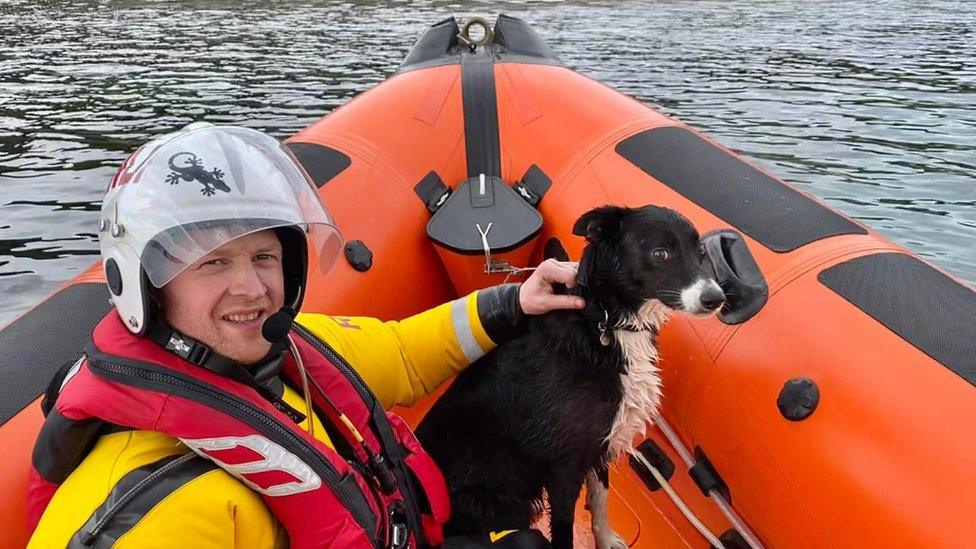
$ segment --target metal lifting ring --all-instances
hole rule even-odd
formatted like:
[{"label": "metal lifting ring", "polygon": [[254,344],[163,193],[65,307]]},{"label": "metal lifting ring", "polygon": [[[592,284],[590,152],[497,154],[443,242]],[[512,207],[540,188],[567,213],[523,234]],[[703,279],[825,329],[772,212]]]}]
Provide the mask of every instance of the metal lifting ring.
[{"label": "metal lifting ring", "polygon": [[[494,36],[490,23],[485,19],[480,17],[472,17],[465,22],[457,36],[460,41],[466,45],[471,51],[475,50],[477,46],[490,44],[493,42]],[[481,26],[484,31],[484,36],[480,39],[476,40],[471,38],[469,31],[473,25]]]}]

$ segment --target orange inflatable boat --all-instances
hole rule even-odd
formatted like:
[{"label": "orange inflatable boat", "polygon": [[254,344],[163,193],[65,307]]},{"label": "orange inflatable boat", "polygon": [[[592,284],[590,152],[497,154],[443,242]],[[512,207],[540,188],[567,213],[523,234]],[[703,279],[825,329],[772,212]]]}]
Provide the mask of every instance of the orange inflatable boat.
[{"label": "orange inflatable boat", "polygon": [[[579,257],[584,242],[570,233],[574,220],[592,206],[657,204],[681,211],[703,232],[730,226],[743,234],[768,288],[766,304],[749,318],[673,319],[662,332],[661,350],[665,397],[660,417],[634,455],[620,460],[611,470],[611,524],[633,547],[967,547],[976,544],[972,534],[976,489],[976,293],[972,288],[769,174],[692,129],[562,65],[558,57],[524,21],[501,15],[493,25],[475,19],[460,29],[453,18],[435,24],[421,37],[396,74],[286,141],[311,176],[346,238],[345,258],[324,278],[312,279],[305,303],[308,310],[399,319],[477,288],[502,282],[513,268],[534,265],[547,255]],[[24,501],[31,448],[42,418],[37,399],[58,367],[79,355],[92,326],[110,309],[100,267],[95,266],[0,331],[0,448],[0,518],[4,548],[25,544]],[[439,215],[455,201],[470,200],[478,212],[469,219]],[[581,507],[577,528],[583,545],[589,518]],[[416,422],[430,402],[405,413]]]}]

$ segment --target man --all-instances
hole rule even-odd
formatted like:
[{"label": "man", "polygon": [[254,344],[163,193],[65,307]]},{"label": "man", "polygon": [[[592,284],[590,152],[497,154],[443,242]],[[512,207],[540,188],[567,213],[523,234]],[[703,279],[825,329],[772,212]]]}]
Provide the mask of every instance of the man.
[{"label": "man", "polygon": [[515,332],[523,315],[584,306],[579,298],[553,294],[552,283],[575,284],[575,264],[546,262],[523,284],[486,289],[396,323],[358,317],[342,324],[325,315],[299,313],[306,285],[309,243],[324,274],[341,250],[339,235],[304,172],[276,140],[248,128],[195,125],[147,144],[127,159],[113,180],[103,204],[99,230],[103,262],[115,309],[96,327],[84,357],[53,380],[44,404],[47,417],[34,450],[29,513],[36,524],[30,547],[149,547],[154,546],[233,547],[406,547],[438,544],[449,507],[442,476],[400,418],[385,411],[396,404],[408,406]]}]

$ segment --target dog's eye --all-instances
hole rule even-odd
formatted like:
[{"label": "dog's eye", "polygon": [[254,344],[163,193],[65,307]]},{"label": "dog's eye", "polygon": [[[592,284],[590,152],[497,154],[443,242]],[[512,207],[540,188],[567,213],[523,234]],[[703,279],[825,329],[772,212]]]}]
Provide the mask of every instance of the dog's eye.
[{"label": "dog's eye", "polygon": [[669,257],[669,253],[667,249],[661,248],[653,250],[651,255],[654,260],[661,261],[666,261]]}]

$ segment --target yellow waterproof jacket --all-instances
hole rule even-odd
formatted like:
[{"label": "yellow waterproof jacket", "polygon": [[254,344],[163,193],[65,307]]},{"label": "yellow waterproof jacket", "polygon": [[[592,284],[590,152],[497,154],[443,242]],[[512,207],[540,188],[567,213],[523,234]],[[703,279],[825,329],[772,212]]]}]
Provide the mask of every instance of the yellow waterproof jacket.
[{"label": "yellow waterproof jacket", "polygon": [[[475,293],[397,322],[384,322],[371,318],[299,314],[296,321],[328,343],[352,365],[387,409],[395,405],[409,406],[488,351],[510,333],[519,313],[512,311],[513,288],[496,288]],[[113,547],[147,548],[152,547],[287,547],[287,534],[258,495],[222,469],[206,466],[182,469],[166,477],[165,488],[150,508],[126,509],[125,516],[112,519],[123,523]],[[189,452],[181,442],[156,432],[130,430],[103,434],[83,461],[62,484],[47,507],[29,543],[30,548],[66,547],[89,519],[122,495],[126,476],[137,469],[152,467],[165,457]],[[293,388],[285,386],[283,398],[298,411],[306,409],[301,397]],[[314,436],[331,447],[331,443],[318,417],[306,419],[302,426],[308,431],[308,421],[315,420]]]}]

